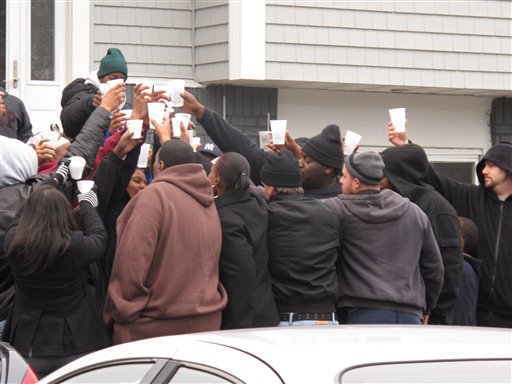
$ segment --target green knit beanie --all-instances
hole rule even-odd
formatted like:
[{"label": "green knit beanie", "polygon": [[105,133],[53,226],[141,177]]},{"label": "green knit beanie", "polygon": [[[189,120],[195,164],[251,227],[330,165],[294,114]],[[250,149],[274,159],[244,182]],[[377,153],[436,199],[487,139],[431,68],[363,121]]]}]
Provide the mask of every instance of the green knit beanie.
[{"label": "green knit beanie", "polygon": [[110,48],[107,52],[106,56],[102,58],[99,69],[97,75],[99,79],[104,76],[112,73],[117,72],[123,73],[128,78],[128,70],[126,61],[122,53],[119,49],[115,48]]}]

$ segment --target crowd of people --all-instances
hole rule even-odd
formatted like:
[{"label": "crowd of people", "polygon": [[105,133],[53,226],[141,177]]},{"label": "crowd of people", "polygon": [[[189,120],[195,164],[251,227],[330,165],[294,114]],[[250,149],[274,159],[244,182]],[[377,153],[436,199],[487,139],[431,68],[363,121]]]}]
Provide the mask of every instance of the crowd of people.
[{"label": "crowd of people", "polygon": [[[126,87],[123,82],[106,91],[101,85],[112,79],[128,79],[128,67],[121,51],[112,47],[88,79],[76,79],[62,91],[62,140],[50,144],[48,139],[33,139],[33,129],[22,101],[0,88],[0,328],[2,339],[12,344],[42,376],[80,356],[110,345],[158,336],[224,329],[303,325],[364,324],[428,324],[512,327],[512,242],[512,143],[500,142],[489,149],[477,165],[478,186],[456,182],[433,170],[422,147],[409,141],[406,132],[397,133],[390,122],[387,134],[392,145],[381,153],[358,151],[346,157],[339,126],[332,123],[311,138],[295,141],[287,132],[285,144],[260,148],[249,137],[184,90],[182,111],[192,114],[213,142],[195,151],[182,124],[180,137],[173,137],[169,112],[162,123],[152,120],[157,143],[145,169],[136,168],[150,125],[147,102],[170,102],[167,94],[140,83],[134,87],[133,105],[126,103]],[[81,156],[87,161],[83,177],[94,181],[94,189],[81,193],[69,171],[71,156]],[[125,126],[128,119],[143,119],[143,137],[135,140]],[[122,107],[133,109],[130,118],[122,112]]]}]

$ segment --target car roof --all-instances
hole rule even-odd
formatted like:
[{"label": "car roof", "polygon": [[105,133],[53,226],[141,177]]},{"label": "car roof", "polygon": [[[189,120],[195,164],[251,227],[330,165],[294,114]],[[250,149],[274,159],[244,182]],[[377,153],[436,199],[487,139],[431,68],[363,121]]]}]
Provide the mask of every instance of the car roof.
[{"label": "car roof", "polygon": [[87,356],[68,366],[99,363],[104,360],[146,358],[173,358],[181,348],[189,348],[193,343],[198,359],[201,354],[197,344],[204,343],[220,345],[242,351],[256,357],[270,366],[287,382],[334,382],[341,372],[347,368],[359,365],[379,363],[465,359],[495,359],[512,358],[512,329],[442,326],[342,326],[284,327],[250,329],[199,333],[155,338],[114,346]]}]

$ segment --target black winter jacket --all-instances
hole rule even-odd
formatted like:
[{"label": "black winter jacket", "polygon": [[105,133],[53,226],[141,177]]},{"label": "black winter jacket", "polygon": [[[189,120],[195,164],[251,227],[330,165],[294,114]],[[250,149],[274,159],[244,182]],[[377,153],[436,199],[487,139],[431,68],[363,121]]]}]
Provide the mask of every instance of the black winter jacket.
[{"label": "black winter jacket", "polygon": [[275,298],[279,312],[334,312],[336,302],[338,298],[338,283],[336,269],[339,243],[338,232],[338,220],[332,211],[328,209],[318,200],[306,197],[300,194],[279,194],[271,199],[268,205],[269,213],[268,243],[269,255],[269,265]]},{"label": "black winter jacket", "polygon": [[222,230],[222,247],[220,261],[220,279],[228,294],[228,304],[222,315],[222,329],[229,329],[274,326],[280,322],[278,316],[268,269],[267,228],[267,215],[266,202],[261,198],[246,192],[234,192],[217,197],[215,201],[221,222]]},{"label": "black winter jacket", "polygon": [[23,142],[27,142],[32,135],[32,125],[28,114],[24,104],[20,99],[15,96],[8,94],[4,88],[0,87],[0,92],[4,93],[3,97],[7,111],[3,116],[0,116],[0,135],[17,139]]},{"label": "black winter jacket", "polygon": [[62,110],[60,116],[60,117],[64,132],[68,137],[73,138],[79,133],[88,118],[95,109],[93,102],[94,97],[98,89],[92,84],[85,84],[85,78],[77,78],[65,87],[62,94],[61,103]]}]

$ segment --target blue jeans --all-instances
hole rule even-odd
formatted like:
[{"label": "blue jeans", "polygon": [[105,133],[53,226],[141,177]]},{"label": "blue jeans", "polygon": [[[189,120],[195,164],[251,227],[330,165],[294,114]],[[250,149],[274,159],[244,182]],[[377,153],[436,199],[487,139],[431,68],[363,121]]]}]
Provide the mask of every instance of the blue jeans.
[{"label": "blue jeans", "polygon": [[363,308],[350,308],[345,313],[343,323],[348,324],[422,324],[422,319],[418,316],[411,313],[401,311],[387,310]]}]

